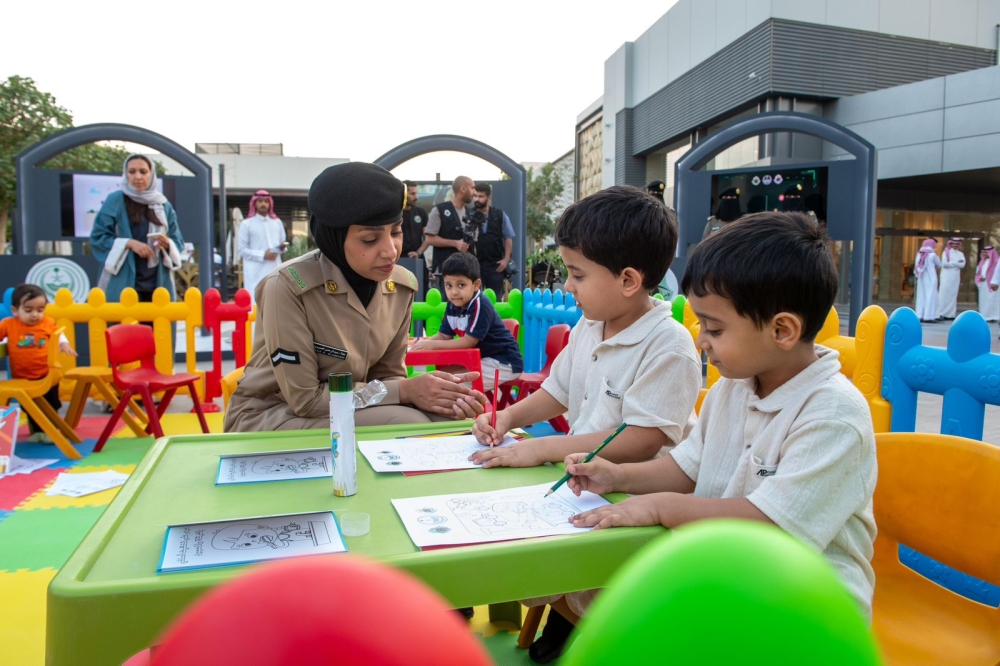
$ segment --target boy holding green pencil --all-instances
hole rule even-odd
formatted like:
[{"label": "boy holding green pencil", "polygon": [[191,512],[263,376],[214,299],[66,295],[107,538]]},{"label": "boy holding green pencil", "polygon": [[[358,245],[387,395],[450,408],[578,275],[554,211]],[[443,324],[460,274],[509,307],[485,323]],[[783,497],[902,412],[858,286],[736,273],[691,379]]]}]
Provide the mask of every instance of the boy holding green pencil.
[{"label": "boy holding green pencil", "polygon": [[870,564],[876,532],[873,509],[877,470],[874,434],[869,408],[860,392],[840,372],[838,352],[813,344],[838,293],[837,271],[823,229],[803,214],[770,212],[747,216],[730,224],[701,243],[692,254],[681,286],[701,324],[698,347],[706,352],[723,377],[708,394],[692,434],[665,457],[640,464],[618,465],[598,457],[584,464],[582,454],[571,454],[565,461],[572,491],[633,493],[633,498],[570,518],[576,526],[597,528],[662,524],[671,528],[702,519],[737,518],[773,523],[824,554],[862,610],[870,618],[875,575]]},{"label": "boy holding green pencil", "polygon": [[[470,459],[486,467],[508,466],[523,467],[561,461],[571,453],[590,453],[623,422],[629,425],[600,455],[617,462],[642,462],[664,454],[685,437],[693,422],[693,408],[702,383],[701,361],[688,332],[672,318],[669,304],[649,297],[665,275],[675,254],[678,232],[673,212],[641,189],[616,185],[568,206],[558,223],[555,238],[568,271],[565,287],[584,314],[571,333],[569,344],[558,356],[540,390],[497,414],[495,428],[487,415],[476,420],[473,431],[481,445],[498,444],[507,431],[566,414],[571,430],[567,436],[543,437],[477,452]],[[529,650],[531,659],[543,664],[559,655],[575,621],[590,600],[587,592],[524,601],[530,605],[553,604],[543,635]]]}]

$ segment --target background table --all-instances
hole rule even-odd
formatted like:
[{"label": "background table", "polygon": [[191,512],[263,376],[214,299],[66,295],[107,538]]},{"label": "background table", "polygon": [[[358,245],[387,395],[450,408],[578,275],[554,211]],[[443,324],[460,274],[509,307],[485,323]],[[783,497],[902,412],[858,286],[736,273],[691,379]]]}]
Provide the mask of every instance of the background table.
[{"label": "background table", "polygon": [[[344,538],[350,553],[371,557],[408,571],[436,589],[456,607],[487,604],[601,586],[623,561],[652,538],[664,532],[663,528],[631,528],[420,552],[413,544],[389,499],[463,492],[474,492],[553,482],[562,475],[562,467],[478,469],[408,477],[397,474],[375,474],[359,452],[357,496],[334,498],[330,478],[215,486],[219,455],[322,447],[327,445],[328,432],[316,431],[166,437],[158,441],[51,584],[48,593],[46,649],[48,666],[118,665],[134,653],[150,645],[170,620],[205,590],[245,570],[246,566],[156,575],[167,525],[266,515],[321,511],[365,511],[371,515],[371,532],[363,537]],[[452,431],[471,422],[360,428],[359,439],[380,439],[412,434]],[[262,590],[261,603],[267,603],[267,592]]]}]

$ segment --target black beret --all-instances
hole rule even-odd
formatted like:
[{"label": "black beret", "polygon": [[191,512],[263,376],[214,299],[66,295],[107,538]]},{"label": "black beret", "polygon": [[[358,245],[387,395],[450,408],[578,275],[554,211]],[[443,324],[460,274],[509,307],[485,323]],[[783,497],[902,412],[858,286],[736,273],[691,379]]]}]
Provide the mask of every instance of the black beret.
[{"label": "black beret", "polygon": [[332,228],[345,228],[351,225],[383,225],[393,223],[400,219],[405,201],[405,186],[387,170],[374,164],[358,162],[349,162],[328,167],[313,181],[308,194],[308,207],[319,225]]},{"label": "black beret", "polygon": [[663,192],[666,186],[663,181],[653,181],[648,184],[646,189],[649,191],[656,191]]}]

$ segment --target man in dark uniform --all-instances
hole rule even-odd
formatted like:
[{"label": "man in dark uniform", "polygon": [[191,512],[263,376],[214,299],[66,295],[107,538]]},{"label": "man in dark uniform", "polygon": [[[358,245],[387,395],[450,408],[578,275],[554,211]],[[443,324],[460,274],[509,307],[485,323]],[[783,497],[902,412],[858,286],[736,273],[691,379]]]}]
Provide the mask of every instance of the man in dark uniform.
[{"label": "man in dark uniform", "polygon": [[403,256],[414,258],[422,258],[427,245],[424,241],[424,228],[428,220],[428,215],[425,209],[416,206],[418,199],[417,184],[409,180],[402,181],[406,188],[406,203],[403,210]]},{"label": "man in dark uniform", "polygon": [[492,207],[492,188],[488,183],[475,184],[475,210],[472,215],[472,220],[476,227],[476,240],[472,251],[478,259],[483,289],[492,288],[498,300],[502,300],[504,295],[504,275],[510,263],[513,245],[514,232],[512,224],[506,213],[498,208]]},{"label": "man in dark uniform", "polygon": [[431,210],[425,230],[425,242],[430,246],[434,247],[433,256],[432,272],[437,273],[440,266],[447,258],[456,252],[466,252],[475,240],[474,229],[470,229],[468,234],[466,225],[470,214],[468,207],[474,201],[475,182],[467,176],[458,176],[452,184],[453,195],[452,199],[437,205]]},{"label": "man in dark uniform", "polygon": [[649,183],[646,188],[648,193],[652,196],[665,203],[664,196],[666,185],[663,181],[656,180]]}]

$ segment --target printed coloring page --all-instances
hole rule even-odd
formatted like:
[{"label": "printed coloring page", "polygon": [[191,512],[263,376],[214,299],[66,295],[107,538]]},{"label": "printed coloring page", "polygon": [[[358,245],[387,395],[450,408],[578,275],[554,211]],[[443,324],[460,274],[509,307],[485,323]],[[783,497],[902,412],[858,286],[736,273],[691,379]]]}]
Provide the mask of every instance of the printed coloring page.
[{"label": "printed coloring page", "polygon": [[564,484],[555,494],[545,497],[552,483],[487,492],[391,500],[415,545],[422,547],[481,543],[586,532],[591,528],[575,528],[568,521],[570,516],[608,504],[601,496],[585,492],[578,498]]}]

